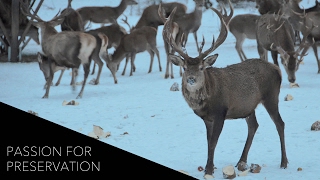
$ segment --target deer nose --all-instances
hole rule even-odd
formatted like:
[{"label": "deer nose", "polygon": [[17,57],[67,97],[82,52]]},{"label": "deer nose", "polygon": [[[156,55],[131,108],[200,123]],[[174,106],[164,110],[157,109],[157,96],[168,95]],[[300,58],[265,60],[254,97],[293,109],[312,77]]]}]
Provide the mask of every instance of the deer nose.
[{"label": "deer nose", "polygon": [[294,83],[296,79],[297,78],[290,78],[288,79],[290,83]]},{"label": "deer nose", "polygon": [[191,85],[195,84],[196,80],[195,77],[188,77],[187,82],[187,83]]}]

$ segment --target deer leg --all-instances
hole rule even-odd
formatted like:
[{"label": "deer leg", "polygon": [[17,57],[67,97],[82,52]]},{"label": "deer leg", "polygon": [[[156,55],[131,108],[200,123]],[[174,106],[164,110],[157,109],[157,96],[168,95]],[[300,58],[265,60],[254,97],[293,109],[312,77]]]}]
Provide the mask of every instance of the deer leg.
[{"label": "deer leg", "polygon": [[[93,57],[93,60],[96,62],[93,64],[98,64],[98,69],[99,67],[98,72],[98,73],[94,84],[96,85],[100,83],[99,82],[100,76],[102,71],[103,63],[100,58],[101,57]],[[89,69],[90,71],[90,66]]]},{"label": "deer leg", "polygon": [[197,32],[195,32],[197,31],[193,32],[194,38],[195,40],[198,53],[199,53],[200,50],[197,37]]},{"label": "deer leg", "polygon": [[150,64],[148,73],[151,73],[152,72],[152,68],[154,57],[154,52],[150,49],[147,50],[150,55]]},{"label": "deer leg", "polygon": [[[51,65],[50,67],[50,74],[46,82],[47,86],[46,85],[46,90],[45,95],[41,98],[46,99],[47,99],[49,95],[49,91],[51,86],[50,84],[52,83],[54,74],[52,67]],[[50,57],[49,60],[50,62]]]},{"label": "deer leg", "polygon": [[271,51],[271,55],[274,62],[274,64],[276,64],[279,68],[278,59],[278,52],[276,51]]},{"label": "deer leg", "polygon": [[248,153],[250,149],[254,136],[259,125],[256,119],[256,117],[255,112],[254,112],[247,117],[246,116],[246,120],[248,128],[248,134],[246,142],[240,159],[236,166],[240,165],[239,164],[239,163],[243,162],[247,163],[247,159]]},{"label": "deer leg", "polygon": [[222,116],[212,116],[207,115],[207,116],[201,118],[203,119],[206,126],[207,134],[208,152],[207,163],[205,169],[205,174],[207,174],[212,175],[214,170],[214,154],[216,146],[224,124],[224,117]]},{"label": "deer leg", "polygon": [[59,77],[57,82],[56,82],[55,86],[58,86],[60,83],[62,77],[64,73],[65,69],[62,69]]},{"label": "deer leg", "polygon": [[160,57],[158,49],[155,47],[153,50],[157,57],[159,65],[159,70],[161,73],[162,69],[160,59]]},{"label": "deer leg", "polygon": [[93,75],[95,72],[96,62],[95,64],[94,62],[92,71],[91,75]]},{"label": "deer leg", "polygon": [[317,45],[315,42],[312,46],[316,59],[318,67],[318,74],[320,74],[320,61],[318,56]]},{"label": "deer leg", "polygon": [[83,93],[85,85],[86,85],[86,81],[89,74],[90,70],[91,57],[90,56],[89,62],[85,64],[83,64],[84,74],[84,80],[80,91],[77,97],[75,98],[77,99],[82,98]]},{"label": "deer leg", "polygon": [[281,146],[281,163],[280,167],[283,168],[287,168],[288,160],[286,154],[285,144],[284,131],[285,124],[282,119],[279,113],[278,106],[278,96],[273,97],[275,98],[266,98],[263,104],[265,107],[271,118],[275,124],[277,129],[280,140]]},{"label": "deer leg", "polygon": [[72,68],[72,80],[70,84],[71,86],[72,84],[72,89],[75,90],[76,89],[76,85],[75,81],[76,83],[76,78],[78,75],[78,68]]},{"label": "deer leg", "polygon": [[243,41],[244,43],[243,38],[239,39],[238,40],[237,38],[235,47],[242,62],[243,61],[247,59],[242,49]]},{"label": "deer leg", "polygon": [[261,59],[267,61],[268,61],[266,57],[268,56],[266,56],[267,52],[259,43],[257,43],[257,47],[260,58]]},{"label": "deer leg", "polygon": [[128,61],[129,63],[130,57],[128,56],[126,56],[126,60],[125,65],[123,70],[122,75],[125,75],[126,68],[127,66]]},{"label": "deer leg", "polygon": [[134,62],[136,54],[137,53],[132,53],[131,56],[131,67],[130,76],[134,75],[133,74],[133,70],[135,67]]},{"label": "deer leg", "polygon": [[167,44],[165,38],[164,41],[166,43],[164,43],[166,55],[167,55],[166,58],[167,56],[166,67],[165,78],[166,80],[169,76],[169,66],[170,60],[168,56],[169,52],[171,51],[168,42]]}]

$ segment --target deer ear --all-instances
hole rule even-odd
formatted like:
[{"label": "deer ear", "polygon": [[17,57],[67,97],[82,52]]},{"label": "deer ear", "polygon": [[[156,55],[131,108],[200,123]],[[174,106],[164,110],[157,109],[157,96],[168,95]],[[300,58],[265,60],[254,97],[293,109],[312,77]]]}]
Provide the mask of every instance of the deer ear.
[{"label": "deer ear", "polygon": [[213,54],[215,55],[207,56],[209,57],[205,58],[204,63],[204,67],[211,66],[214,64],[218,56],[218,54]]},{"label": "deer ear", "polygon": [[184,61],[180,58],[182,57],[178,57],[180,56],[170,54],[169,57],[169,58],[174,65],[179,66],[183,66],[184,65]]},{"label": "deer ear", "polygon": [[59,19],[54,21],[49,21],[49,25],[53,27],[54,27],[61,24],[64,20],[64,18]]}]

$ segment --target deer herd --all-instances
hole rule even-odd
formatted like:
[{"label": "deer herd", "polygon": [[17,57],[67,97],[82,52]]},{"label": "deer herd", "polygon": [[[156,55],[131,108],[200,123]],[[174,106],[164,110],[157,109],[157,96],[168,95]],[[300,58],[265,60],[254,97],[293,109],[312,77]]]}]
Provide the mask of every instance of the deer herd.
[{"label": "deer herd", "polygon": [[[211,175],[214,170],[214,151],[225,120],[232,119],[245,118],[248,125],[248,136],[241,156],[238,163],[247,162],[248,153],[258,126],[255,114],[255,109],[259,103],[263,104],[276,126],[281,144],[281,168],[287,168],[288,160],[286,154],[284,135],[284,123],[279,113],[279,95],[282,78],[277,58],[279,54],[290,83],[294,83],[296,79],[295,73],[309,48],[312,47],[318,64],[318,73],[320,73],[320,61],[318,55],[316,42],[320,40],[320,3],[316,1],[316,5],[309,9],[301,9],[299,4],[302,0],[256,0],[257,7],[260,15],[250,14],[241,14],[233,17],[234,10],[229,0],[230,12],[229,14],[224,4],[220,4],[221,10],[209,7],[220,19],[220,33],[217,39],[214,38],[210,48],[204,51],[205,38],[203,38],[202,43],[198,46],[197,32],[201,25],[204,0],[195,0],[195,9],[187,14],[187,6],[178,2],[162,3],[145,8],[135,27],[129,24],[126,17],[123,21],[128,24],[130,29],[129,33],[116,22],[128,6],[138,4],[133,0],[121,0],[118,7],[83,7],[76,10],[71,8],[71,0],[68,0],[68,7],[49,21],[45,21],[36,15],[21,0],[21,12],[31,19],[33,25],[40,29],[42,53],[38,52],[38,62],[46,81],[44,98],[48,98],[53,76],[56,71],[61,70],[61,74],[56,86],[60,83],[61,76],[65,69],[72,68],[72,79],[70,84],[74,86],[79,66],[82,65],[84,70],[84,79],[81,90],[77,98],[81,98],[90,69],[91,59],[99,66],[98,74],[94,84],[98,84],[104,62],[113,75],[114,83],[118,83],[116,76],[121,61],[126,57],[126,64],[122,73],[124,76],[127,63],[131,60],[130,77],[136,70],[134,63],[136,54],[146,51],[150,54],[150,67],[148,73],[152,71],[153,58],[156,54],[159,64],[159,71],[162,71],[156,39],[158,27],[163,25],[162,35],[164,42],[167,60],[165,78],[174,78],[172,69],[173,65],[179,66],[182,79],[182,93],[185,100],[194,113],[204,121],[207,130],[208,156],[205,173]],[[229,31],[236,37],[236,50],[240,58],[240,62],[223,68],[212,67],[219,54],[209,55],[226,40]],[[241,46],[246,38],[251,39],[256,39],[259,58],[247,59]],[[185,50],[189,33],[193,33],[198,53],[198,57],[190,57]],[[100,23],[102,27],[92,30],[86,30],[87,22]],[[296,36],[302,33],[303,37],[299,45],[296,44]],[[268,51],[272,53],[273,64],[268,62]],[[108,54],[108,48],[115,47],[113,54]],[[61,24],[61,32],[57,32],[54,27]],[[103,26],[108,23],[112,25]]]}]

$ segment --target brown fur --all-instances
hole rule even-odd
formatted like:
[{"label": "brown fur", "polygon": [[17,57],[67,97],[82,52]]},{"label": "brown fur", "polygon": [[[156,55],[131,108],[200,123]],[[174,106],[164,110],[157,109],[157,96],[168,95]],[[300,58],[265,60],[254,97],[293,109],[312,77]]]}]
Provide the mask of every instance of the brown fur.
[{"label": "brown fur", "polygon": [[224,42],[227,36],[228,31],[225,22],[231,19],[233,11],[228,15],[222,15],[216,8],[210,8],[219,16],[221,23],[220,33],[216,41],[213,42],[210,48],[194,58],[187,55],[176,45],[171,36],[170,28],[172,24],[172,20],[175,10],[170,15],[164,25],[163,34],[164,39],[171,44],[172,48],[180,54],[180,56],[174,55],[169,55],[170,60],[177,66],[182,66],[185,70],[182,79],[182,93],[190,108],[204,121],[207,132],[207,138],[208,150],[207,163],[205,169],[205,173],[211,175],[214,169],[214,155],[216,146],[225,121],[227,119],[232,119],[245,118],[248,126],[248,136],[238,164],[246,163],[249,150],[253,140],[256,131],[259,125],[256,119],[255,112],[256,107],[261,103],[263,104],[276,126],[280,140],[281,146],[281,168],[286,168],[288,162],[285,149],[284,130],[284,123],[280,115],[278,106],[279,100],[280,87],[282,79],[280,69],[275,65],[260,59],[249,59],[240,63],[228,66],[224,68],[215,68],[211,67],[216,61],[218,54],[207,56]]}]

